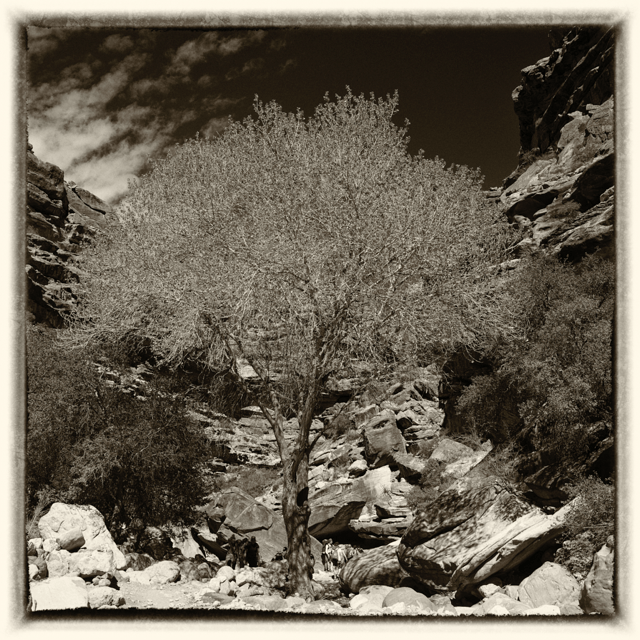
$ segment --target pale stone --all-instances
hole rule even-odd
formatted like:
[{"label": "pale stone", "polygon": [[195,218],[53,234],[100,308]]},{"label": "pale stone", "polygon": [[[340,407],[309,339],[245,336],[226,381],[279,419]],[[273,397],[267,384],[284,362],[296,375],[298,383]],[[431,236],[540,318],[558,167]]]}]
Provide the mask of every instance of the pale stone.
[{"label": "pale stone", "polygon": [[88,598],[87,589],[83,579],[78,577],[67,577],[59,577],[40,582],[34,582],[30,583],[30,591],[32,599],[32,611],[55,610],[63,610],[84,608],[88,607]]}]

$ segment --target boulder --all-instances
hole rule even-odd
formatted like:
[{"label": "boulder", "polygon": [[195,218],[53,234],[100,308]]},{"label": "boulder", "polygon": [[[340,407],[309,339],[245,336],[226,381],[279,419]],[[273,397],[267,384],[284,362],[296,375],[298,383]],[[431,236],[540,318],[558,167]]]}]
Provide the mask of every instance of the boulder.
[{"label": "boulder", "polygon": [[367,462],[363,459],[359,459],[353,461],[349,467],[348,472],[349,476],[355,478],[363,476],[367,471]]},{"label": "boulder", "polygon": [[444,485],[449,482],[463,477],[489,454],[489,450],[480,450],[459,459],[446,465],[441,472],[441,481]]},{"label": "boulder", "polygon": [[430,504],[427,509],[419,513],[403,537],[398,549],[398,558],[403,568],[417,580],[432,588],[456,590],[466,585],[480,583],[498,572],[511,570],[561,532],[566,508],[550,516],[519,498],[508,483],[493,477],[483,479],[465,478],[457,481]]},{"label": "boulder", "polygon": [[420,593],[409,587],[399,587],[388,592],[383,601],[382,606],[385,607],[390,607],[398,603],[403,603],[408,607],[417,607],[434,612],[436,608],[432,603],[428,597],[421,593]]},{"label": "boulder", "polygon": [[117,569],[112,551],[83,549],[68,556],[69,568],[69,572],[80,576],[85,579],[91,578],[109,573],[113,573]]},{"label": "boulder", "polygon": [[546,605],[577,604],[580,596],[580,587],[578,582],[566,568],[553,562],[547,562],[522,581],[519,587],[519,600],[530,609]]},{"label": "boulder", "polygon": [[393,591],[393,587],[382,585],[372,585],[364,587],[350,602],[350,609],[359,610],[362,612],[367,611],[372,609],[379,610],[383,608],[383,603],[388,594]]},{"label": "boulder", "polygon": [[370,468],[375,469],[393,463],[393,454],[398,453],[406,453],[406,446],[401,431],[397,428],[394,412],[387,410],[369,422],[363,429],[364,445],[364,455]]},{"label": "boulder", "polygon": [[501,592],[497,592],[472,607],[475,615],[523,615],[530,607],[518,601],[513,599]]},{"label": "boulder", "polygon": [[108,608],[121,606],[125,604],[125,598],[115,589],[105,586],[99,586],[97,587],[90,587],[88,590],[88,604],[91,609],[98,609],[103,607]]},{"label": "boulder", "polygon": [[62,610],[79,609],[88,607],[88,595],[84,580],[78,577],[71,577],[67,576],[54,578],[41,582],[34,582],[30,583],[30,591],[32,602],[32,611],[55,610]]},{"label": "boulder", "polygon": [[70,573],[69,568],[71,552],[64,550],[57,550],[49,553],[46,561],[49,577],[53,578],[65,576]]},{"label": "boulder", "polygon": [[391,518],[381,521],[375,521],[371,520],[361,521],[354,520],[349,523],[349,530],[355,533],[361,538],[367,540],[376,540],[388,544],[394,541],[398,541],[408,528],[413,520],[412,518]]},{"label": "boulder", "polygon": [[400,472],[400,475],[409,482],[415,484],[419,483],[426,465],[424,460],[406,453],[397,453],[393,455],[393,464],[397,467]]},{"label": "boulder", "polygon": [[[273,518],[272,525],[267,529],[263,529],[252,532],[251,536],[255,536],[259,546],[260,559],[264,562],[269,562],[280,552],[287,546],[288,542],[286,530],[283,517],[277,514],[273,514]],[[319,559],[319,553],[314,555]],[[312,545],[312,554],[314,552]]]},{"label": "boulder", "polygon": [[455,462],[461,459],[470,457],[475,452],[471,448],[457,441],[445,437],[440,440],[429,458],[447,464]]},{"label": "boulder", "polygon": [[110,551],[113,555],[113,560],[117,569],[124,568],[125,562],[124,555],[117,547],[105,525],[103,517],[97,509],[90,505],[68,505],[61,503],[54,503],[48,513],[40,519],[38,525],[42,539],[53,538],[58,538],[76,529],[80,529],[85,540],[84,547],[89,550],[97,550]]},{"label": "boulder", "polygon": [[266,507],[257,502],[253,497],[238,487],[231,487],[218,494],[210,506],[223,508],[226,516],[225,525],[240,534],[252,533],[262,529],[269,529],[273,523],[273,513]]},{"label": "boulder", "polygon": [[403,579],[407,578],[408,574],[401,566],[398,560],[397,553],[399,540],[388,545],[369,550],[352,558],[341,571],[339,575],[340,582],[352,592],[358,594],[362,588],[372,585],[383,585],[391,587],[398,587]]},{"label": "boulder", "polygon": [[57,539],[50,538],[43,541],[43,551],[47,554],[56,551],[60,549],[60,545]]},{"label": "boulder", "polygon": [[596,613],[609,616],[615,614],[613,594],[614,560],[614,547],[613,536],[609,537],[606,544],[594,555],[593,563],[582,587],[580,598],[580,605],[587,614]]},{"label": "boulder", "polygon": [[145,570],[144,573],[149,576],[150,583],[155,584],[166,584],[176,582],[180,579],[180,567],[175,561],[165,560],[152,565]]},{"label": "boulder", "polygon": [[80,528],[74,528],[64,533],[58,540],[60,549],[66,550],[70,552],[76,551],[82,547],[85,543],[84,536]]}]

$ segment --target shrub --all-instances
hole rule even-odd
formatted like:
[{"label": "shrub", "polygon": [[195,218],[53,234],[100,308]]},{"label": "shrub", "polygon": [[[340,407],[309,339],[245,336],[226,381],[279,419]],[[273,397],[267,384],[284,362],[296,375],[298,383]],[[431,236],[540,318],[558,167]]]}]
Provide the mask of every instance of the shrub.
[{"label": "shrub", "polygon": [[208,458],[206,442],[201,429],[186,417],[184,401],[150,386],[143,399],[121,392],[116,386],[108,386],[92,363],[94,352],[66,352],[56,344],[53,333],[38,328],[29,328],[27,333],[28,409],[26,480],[28,510],[34,509],[44,491],[51,499],[78,504],[91,504],[102,513],[108,526],[126,525],[135,518],[152,525],[191,520],[195,517],[194,507],[204,498],[204,486],[199,466]]},{"label": "shrub", "polygon": [[608,537],[614,534],[615,528],[615,492],[613,486],[605,483],[595,476],[591,476],[575,484],[565,488],[570,497],[575,498],[575,502],[570,509],[565,520],[566,532],[563,537],[563,545],[556,554],[556,561],[566,566],[572,573],[584,577],[588,572],[593,560],[593,556],[605,543]]},{"label": "shrub", "polygon": [[490,374],[476,377],[459,398],[456,408],[482,436],[501,442],[519,441],[529,450],[552,451],[561,465],[568,468],[585,457],[590,447],[589,434],[593,424],[605,425],[605,431],[612,429],[612,331],[615,288],[615,267],[611,262],[592,257],[577,265],[562,264],[554,258],[540,257],[523,264],[510,286],[520,301],[521,311],[518,323],[521,331],[519,338],[502,340],[489,356],[493,370]]}]

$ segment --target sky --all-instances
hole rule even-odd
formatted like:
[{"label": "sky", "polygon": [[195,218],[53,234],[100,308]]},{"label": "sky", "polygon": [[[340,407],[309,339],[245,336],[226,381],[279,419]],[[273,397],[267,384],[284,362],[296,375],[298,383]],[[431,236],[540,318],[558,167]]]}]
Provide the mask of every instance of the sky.
[{"label": "sky", "polygon": [[423,149],[427,158],[438,156],[450,163],[479,167],[485,177],[485,188],[496,186],[516,167],[519,147],[519,129],[511,95],[520,82],[522,69],[549,55],[548,26],[423,26],[394,28],[380,20],[375,27],[314,28],[311,24],[294,24],[286,28],[220,29],[153,29],[147,20],[146,28],[26,27],[26,92],[29,139],[38,158],[62,167],[65,177],[110,203],[117,204],[126,193],[129,180],[148,170],[148,158],[162,158],[172,146],[196,135],[212,136],[224,127],[229,117],[240,120],[252,114],[255,94],[263,101],[275,100],[287,111],[303,110],[309,116],[327,93],[344,95],[347,84],[355,94],[384,96],[398,90],[400,101],[396,124],[409,120],[410,153]]}]

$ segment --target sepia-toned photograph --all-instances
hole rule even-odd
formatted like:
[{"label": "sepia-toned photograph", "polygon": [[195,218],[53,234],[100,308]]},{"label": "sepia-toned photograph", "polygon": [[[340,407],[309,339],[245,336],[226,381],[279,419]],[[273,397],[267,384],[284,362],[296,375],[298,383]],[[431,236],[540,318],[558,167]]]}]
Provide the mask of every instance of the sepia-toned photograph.
[{"label": "sepia-toned photograph", "polygon": [[18,127],[20,272],[27,267],[20,316],[24,381],[24,425],[16,425],[21,453],[17,557],[24,568],[17,603],[22,622],[160,619],[186,615],[196,621],[408,621],[421,624],[489,620],[604,623],[619,617],[617,485],[620,471],[614,367],[617,351],[616,144],[625,20],[616,15],[520,17],[503,14],[454,18],[435,13],[217,14],[23,15],[16,23]]}]

